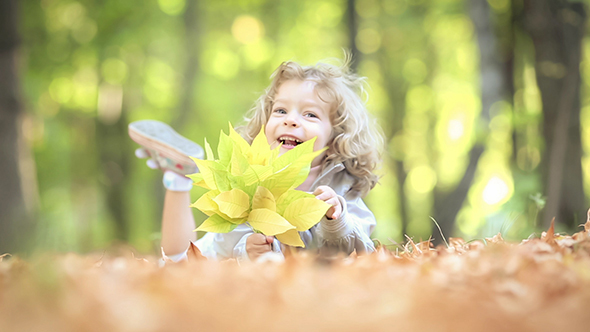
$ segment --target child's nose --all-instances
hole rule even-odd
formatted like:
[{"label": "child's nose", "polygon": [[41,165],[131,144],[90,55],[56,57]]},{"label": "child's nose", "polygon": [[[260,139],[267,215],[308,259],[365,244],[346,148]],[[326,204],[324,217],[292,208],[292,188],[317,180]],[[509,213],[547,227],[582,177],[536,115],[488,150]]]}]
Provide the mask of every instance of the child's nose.
[{"label": "child's nose", "polygon": [[299,122],[298,115],[296,112],[289,112],[289,113],[285,119],[284,124],[284,125],[289,126],[297,127],[299,126]]}]

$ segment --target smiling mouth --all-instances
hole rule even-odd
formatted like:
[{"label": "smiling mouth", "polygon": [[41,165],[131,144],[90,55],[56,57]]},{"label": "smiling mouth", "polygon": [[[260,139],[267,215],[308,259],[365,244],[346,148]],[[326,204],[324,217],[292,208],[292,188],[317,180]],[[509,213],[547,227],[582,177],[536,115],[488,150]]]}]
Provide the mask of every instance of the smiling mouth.
[{"label": "smiling mouth", "polygon": [[304,142],[302,141],[292,137],[288,137],[282,136],[284,137],[279,137],[278,141],[283,144],[283,146],[287,147],[288,146],[296,146]]}]

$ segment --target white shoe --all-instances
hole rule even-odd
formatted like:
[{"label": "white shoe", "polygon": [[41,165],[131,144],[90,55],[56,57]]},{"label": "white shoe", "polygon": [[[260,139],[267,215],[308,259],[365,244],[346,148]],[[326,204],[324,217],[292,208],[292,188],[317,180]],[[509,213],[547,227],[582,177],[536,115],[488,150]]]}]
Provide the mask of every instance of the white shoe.
[{"label": "white shoe", "polygon": [[199,171],[196,165],[188,156],[200,159],[204,159],[204,150],[200,145],[184,137],[179,134],[166,124],[159,121],[151,120],[142,120],[130,123],[128,127],[129,136],[132,140],[141,145],[144,151],[136,151],[137,157],[149,157],[154,161],[150,167],[156,166],[159,169],[172,171],[181,175],[193,174]]}]

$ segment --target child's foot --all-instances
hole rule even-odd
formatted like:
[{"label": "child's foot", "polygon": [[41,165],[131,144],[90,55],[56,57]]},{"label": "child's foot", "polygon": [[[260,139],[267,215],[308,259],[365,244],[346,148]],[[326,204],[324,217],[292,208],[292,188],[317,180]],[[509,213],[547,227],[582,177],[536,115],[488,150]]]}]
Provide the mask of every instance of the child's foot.
[{"label": "child's foot", "polygon": [[128,127],[129,136],[147,152],[147,157],[152,158],[155,162],[157,167],[163,170],[169,170],[182,175],[192,174],[198,172],[196,165],[188,156],[200,159],[204,158],[204,152],[202,147],[179,134],[166,124],[155,120],[142,120],[130,123]]}]

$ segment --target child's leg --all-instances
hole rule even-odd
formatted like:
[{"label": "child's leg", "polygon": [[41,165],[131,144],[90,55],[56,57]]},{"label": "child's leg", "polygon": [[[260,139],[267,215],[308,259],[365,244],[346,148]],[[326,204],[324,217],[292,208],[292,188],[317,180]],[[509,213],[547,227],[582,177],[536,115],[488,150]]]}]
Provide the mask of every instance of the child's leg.
[{"label": "child's leg", "polygon": [[190,241],[196,241],[195,225],[194,218],[190,206],[190,190],[192,186],[192,181],[183,175],[199,172],[195,164],[188,156],[203,158],[203,149],[197,144],[181,136],[166,124],[151,120],[132,122],[129,126],[129,136],[143,148],[136,152],[138,157],[151,157],[147,164],[152,168],[158,168],[164,170],[163,184],[167,188],[162,217],[162,236],[161,245],[165,253],[169,256],[182,253],[187,249]]},{"label": "child's leg", "polygon": [[191,204],[189,192],[183,192],[167,190],[164,203],[162,219],[162,229],[161,246],[166,254],[170,256],[182,253],[187,250],[190,241],[196,241],[196,232],[192,231],[196,228],[193,215],[189,205]]}]

